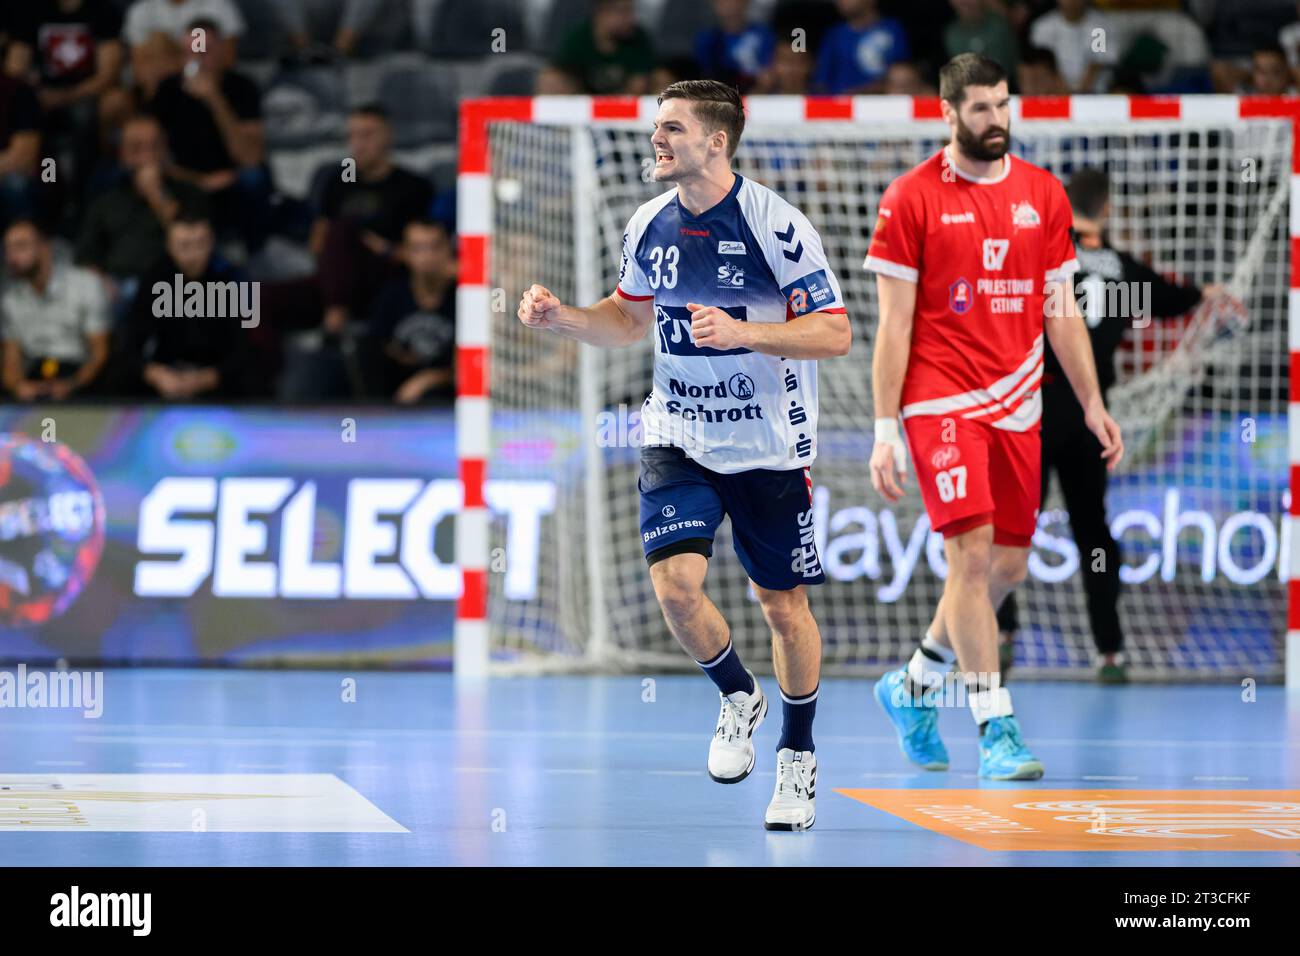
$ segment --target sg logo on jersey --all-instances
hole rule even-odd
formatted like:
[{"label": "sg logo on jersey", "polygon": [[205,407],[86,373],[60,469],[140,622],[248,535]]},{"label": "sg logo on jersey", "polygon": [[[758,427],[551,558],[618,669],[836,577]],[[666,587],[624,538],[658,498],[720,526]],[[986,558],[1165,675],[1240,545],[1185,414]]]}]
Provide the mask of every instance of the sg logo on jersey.
[{"label": "sg logo on jersey", "polygon": [[964,314],[971,306],[973,302],[973,290],[969,281],[964,278],[959,278],[949,287],[949,308],[956,314]]},{"label": "sg logo on jersey", "polygon": [[719,288],[740,288],[744,286],[744,270],[729,262],[724,262],[717,270],[717,284]]}]

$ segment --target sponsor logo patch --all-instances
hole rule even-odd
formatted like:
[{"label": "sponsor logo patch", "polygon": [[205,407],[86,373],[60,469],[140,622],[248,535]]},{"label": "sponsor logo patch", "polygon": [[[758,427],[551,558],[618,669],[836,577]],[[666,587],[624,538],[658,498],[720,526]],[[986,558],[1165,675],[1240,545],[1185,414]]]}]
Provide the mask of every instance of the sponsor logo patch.
[{"label": "sponsor logo patch", "polygon": [[1028,200],[1012,205],[1012,219],[1014,228],[1031,228],[1040,226],[1040,218],[1038,213]]},{"label": "sponsor logo patch", "polygon": [[744,243],[739,241],[732,241],[720,240],[718,244],[718,253],[722,255],[744,255],[746,251]]},{"label": "sponsor logo patch", "polygon": [[935,451],[931,458],[932,465],[937,469],[946,469],[960,460],[960,450],[954,445],[947,445]]},{"label": "sponsor logo patch", "polygon": [[833,288],[825,270],[817,270],[784,287],[782,291],[785,296],[792,314],[797,316],[827,307],[834,302],[835,297]]},{"label": "sponsor logo patch", "polygon": [[970,282],[963,277],[955,281],[949,288],[949,307],[954,313],[963,314],[968,311],[973,302],[973,290]]},{"label": "sponsor logo patch", "polygon": [[[743,348],[723,350],[697,346],[691,336],[691,312],[683,306],[655,306],[657,336],[660,350],[665,353],[680,356],[710,356],[748,354],[750,350]],[[747,311],[745,306],[730,306],[723,309],[731,317],[740,321],[747,321]]]}]

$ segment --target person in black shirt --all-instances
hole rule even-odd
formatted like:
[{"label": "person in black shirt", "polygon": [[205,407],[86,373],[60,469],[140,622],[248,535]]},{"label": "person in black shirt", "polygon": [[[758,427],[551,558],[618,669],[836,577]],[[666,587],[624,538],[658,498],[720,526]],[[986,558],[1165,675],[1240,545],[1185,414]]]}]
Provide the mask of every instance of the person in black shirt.
[{"label": "person in black shirt", "polygon": [[400,256],[407,270],[384,285],[376,298],[367,332],[373,350],[369,392],[391,397],[402,405],[431,400],[450,401],[452,394],[455,323],[456,262],[451,238],[444,225],[430,220],[414,220],[406,226]]},{"label": "person in black shirt", "polygon": [[207,195],[194,186],[164,173],[168,153],[165,136],[155,116],[140,114],[129,119],[122,128],[119,149],[120,172],[115,186],[91,201],[76,246],[77,263],[93,268],[102,275],[119,318],[129,309],[139,278],[164,256],[167,226],[183,211],[207,218],[209,213]]},{"label": "person in black shirt", "polygon": [[11,222],[36,215],[39,189],[37,177],[42,138],[42,115],[34,91],[26,83],[0,73],[0,230]]},{"label": "person in black shirt", "polygon": [[254,252],[260,249],[269,233],[272,187],[266,160],[265,133],[260,91],[255,82],[238,72],[226,69],[229,58],[227,43],[215,21],[201,17],[191,24],[190,31],[204,30],[205,50],[186,49],[183,71],[162,80],[147,108],[162,124],[170,145],[173,164],[168,173],[195,185],[209,195],[214,211],[214,224],[220,237],[237,236]]},{"label": "person in black shirt", "polygon": [[173,219],[167,230],[167,255],[143,280],[130,315],[117,366],[121,379],[119,390],[128,395],[153,395],[169,401],[224,400],[243,398],[249,366],[249,335],[240,316],[177,316],[159,315],[154,288],[160,282],[171,292],[179,275],[184,283],[244,283],[246,275],[214,255],[215,237],[210,222],[199,216],[183,212]]},{"label": "person in black shirt", "polygon": [[[314,276],[265,285],[262,293],[266,314],[275,319],[280,331],[317,328],[333,342],[347,330],[350,322],[368,317],[377,291],[400,267],[398,253],[406,223],[428,215],[434,194],[429,181],[392,163],[391,128],[383,106],[367,105],[353,109],[348,118],[348,162],[328,164],[321,172],[328,178],[319,193],[318,212],[308,242],[319,264]],[[296,401],[342,397],[337,386],[310,368],[319,358],[289,353],[285,358],[285,376],[280,389],[281,399]],[[264,341],[263,350],[269,354],[281,345],[277,341]]]},{"label": "person in black shirt", "polygon": [[[1042,495],[1045,499],[1052,470],[1058,476],[1079,554],[1091,630],[1101,661],[1098,677],[1104,682],[1118,683],[1128,679],[1118,657],[1124,642],[1117,608],[1120,590],[1118,547],[1111,534],[1104,506],[1108,475],[1099,444],[1086,426],[1082,410],[1050,345],[1045,342],[1042,389]],[[1099,169],[1080,169],[1065,188],[1073,211],[1073,235],[1080,267],[1075,277],[1075,291],[1087,326],[1103,397],[1115,381],[1114,354],[1131,322],[1181,316],[1202,301],[1222,295],[1222,287],[1210,284],[1202,288],[1173,284],[1129,254],[1112,248],[1104,232],[1110,211],[1108,176]],[[1121,301],[1145,303],[1146,315],[1107,315],[1110,298],[1103,283],[1124,283],[1127,290],[1145,289],[1145,295],[1134,294]],[[1016,630],[1018,611],[1014,592],[1005,600],[998,613],[1004,669],[1009,667],[1010,635]],[[1094,560],[1099,549],[1103,560]]]},{"label": "person in black shirt", "polygon": [[48,122],[47,133],[59,140],[67,139],[72,148],[78,176],[85,177],[94,161],[98,137],[97,115],[100,97],[118,84],[124,60],[124,48],[119,38],[123,17],[111,0],[37,0],[19,14],[5,62],[6,73],[33,82]]}]

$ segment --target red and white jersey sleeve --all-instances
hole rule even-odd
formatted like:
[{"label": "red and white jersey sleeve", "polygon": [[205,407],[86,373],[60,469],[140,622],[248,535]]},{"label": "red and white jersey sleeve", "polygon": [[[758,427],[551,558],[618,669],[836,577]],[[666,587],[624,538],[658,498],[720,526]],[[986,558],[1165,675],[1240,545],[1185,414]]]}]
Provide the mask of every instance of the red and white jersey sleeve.
[{"label": "red and white jersey sleeve", "polygon": [[1078,271],[1080,267],[1071,234],[1073,215],[1065,189],[1057,179],[1053,178],[1051,184],[1052,203],[1049,219],[1047,266],[1044,279],[1048,283],[1064,281]]},{"label": "red and white jersey sleeve", "polygon": [[882,198],[864,267],[869,271],[916,283],[924,249],[924,205],[920,201],[919,190],[905,188],[901,177],[892,183]]}]

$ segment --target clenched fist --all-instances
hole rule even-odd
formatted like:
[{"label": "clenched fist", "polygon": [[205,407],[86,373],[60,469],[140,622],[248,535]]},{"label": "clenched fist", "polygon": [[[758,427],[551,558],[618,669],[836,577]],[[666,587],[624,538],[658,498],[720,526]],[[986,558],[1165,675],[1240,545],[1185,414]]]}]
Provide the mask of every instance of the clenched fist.
[{"label": "clenched fist", "polygon": [[554,326],[558,318],[561,302],[550,290],[535,283],[522,295],[517,314],[521,322],[529,327],[546,329]]}]

